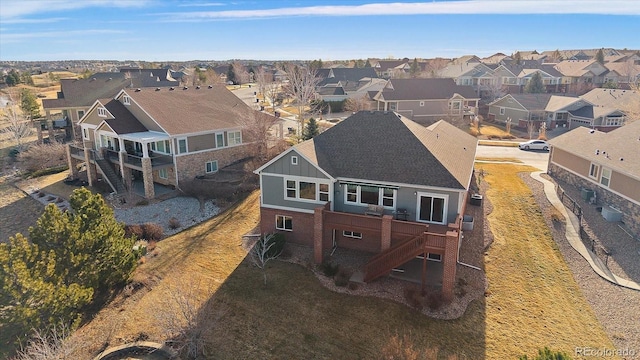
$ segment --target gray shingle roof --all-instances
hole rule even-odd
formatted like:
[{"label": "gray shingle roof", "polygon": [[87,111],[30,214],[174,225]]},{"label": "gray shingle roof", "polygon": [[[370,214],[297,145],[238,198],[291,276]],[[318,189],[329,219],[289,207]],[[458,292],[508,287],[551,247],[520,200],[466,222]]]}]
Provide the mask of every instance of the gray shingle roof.
[{"label": "gray shingle roof", "polygon": [[99,100],[104,106],[114,117],[113,119],[109,118],[104,121],[118,134],[124,134],[148,131],[149,130],[134,117],[123,104],[116,100],[112,99]]},{"label": "gray shingle roof", "polygon": [[529,111],[544,110],[551,96],[550,94],[545,94],[539,93],[541,94],[510,94],[511,96]]},{"label": "gray shingle roof", "polygon": [[427,79],[391,79],[389,82],[393,88],[386,88],[380,91],[385,101],[394,100],[421,100],[450,99],[457,93],[467,99],[479,98],[472,86],[466,86],[456,85],[453,79],[435,78],[429,78]]},{"label": "gray shingle roof", "polygon": [[458,189],[467,189],[472,172],[477,140],[447,122],[441,121],[427,128],[392,112],[370,111],[362,111],[355,114],[310,140],[295,147],[334,178],[347,178],[373,181],[390,182]]}]

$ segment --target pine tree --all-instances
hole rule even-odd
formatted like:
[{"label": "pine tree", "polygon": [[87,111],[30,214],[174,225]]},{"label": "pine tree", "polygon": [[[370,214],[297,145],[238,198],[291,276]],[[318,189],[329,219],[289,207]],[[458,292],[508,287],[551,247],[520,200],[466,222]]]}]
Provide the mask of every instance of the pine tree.
[{"label": "pine tree", "polygon": [[371,63],[370,63],[369,59],[367,59],[364,65],[364,67],[372,67]]},{"label": "pine tree", "polygon": [[40,112],[40,108],[35,96],[31,90],[24,88],[21,92],[21,102],[20,107],[24,115],[31,119],[35,119],[41,116]]},{"label": "pine tree", "polygon": [[598,50],[595,56],[596,61],[601,64],[604,64],[605,59],[604,58],[604,53],[602,48]]},{"label": "pine tree", "polygon": [[539,72],[535,72],[531,77],[524,89],[526,93],[544,93],[546,89],[543,83],[542,78]]},{"label": "pine tree", "polygon": [[319,128],[317,123],[315,119],[314,118],[310,118],[306,125],[302,135],[303,139],[304,140],[308,140],[319,134]]},{"label": "pine tree", "polygon": [[410,74],[412,78],[416,78],[420,70],[417,58],[414,58],[414,59],[410,67]]},{"label": "pine tree", "polygon": [[21,81],[19,73],[14,69],[11,69],[5,78],[5,81],[8,86],[14,86],[20,83]]},{"label": "pine tree", "polygon": [[232,82],[233,84],[237,84],[237,81],[235,72],[233,66],[233,64],[230,64],[227,73],[227,82]]}]

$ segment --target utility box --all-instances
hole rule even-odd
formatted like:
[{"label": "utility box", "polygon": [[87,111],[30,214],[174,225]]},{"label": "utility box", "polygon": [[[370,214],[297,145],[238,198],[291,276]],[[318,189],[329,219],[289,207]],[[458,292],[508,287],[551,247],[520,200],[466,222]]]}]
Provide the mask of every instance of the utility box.
[{"label": "utility box", "polygon": [[482,202],[483,196],[479,194],[472,194],[470,200],[471,205],[481,206],[482,204]]},{"label": "utility box", "polygon": [[581,191],[581,196],[583,200],[588,201],[594,196],[594,191],[590,189],[584,188],[582,188]]},{"label": "utility box", "polygon": [[618,222],[622,220],[622,213],[616,209],[611,207],[606,206],[602,208],[602,215],[607,221],[612,222]]},{"label": "utility box", "polygon": [[462,225],[462,230],[465,231],[472,231],[474,226],[474,220],[473,216],[469,215],[465,215],[463,216]]}]

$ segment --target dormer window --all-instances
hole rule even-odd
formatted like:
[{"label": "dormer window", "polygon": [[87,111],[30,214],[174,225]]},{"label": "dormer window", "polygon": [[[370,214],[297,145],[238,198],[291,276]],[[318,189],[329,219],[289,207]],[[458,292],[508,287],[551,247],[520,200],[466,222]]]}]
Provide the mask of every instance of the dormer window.
[{"label": "dormer window", "polygon": [[126,105],[130,105],[130,97],[125,95],[122,99],[123,99],[123,104]]},{"label": "dormer window", "polygon": [[291,164],[294,165],[298,165],[298,157],[296,156],[291,156]]},{"label": "dormer window", "polygon": [[107,117],[107,110],[104,108],[101,107],[97,109],[98,116],[103,117]]}]

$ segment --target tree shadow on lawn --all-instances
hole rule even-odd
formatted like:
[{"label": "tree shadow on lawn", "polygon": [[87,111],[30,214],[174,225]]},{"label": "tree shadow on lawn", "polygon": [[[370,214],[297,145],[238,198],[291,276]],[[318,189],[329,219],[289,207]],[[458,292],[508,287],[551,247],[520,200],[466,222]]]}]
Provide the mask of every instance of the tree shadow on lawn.
[{"label": "tree shadow on lawn", "polygon": [[[198,322],[187,331],[201,333],[207,356],[218,358],[303,358],[307,359],[328,358],[380,358],[385,353],[414,351],[430,358],[481,359],[485,357],[485,297],[473,301],[461,318],[453,320],[439,320],[427,317],[404,305],[384,299],[335,293],[323,287],[311,271],[299,265],[281,261],[270,262],[267,266],[268,284],[264,286],[261,271],[254,266],[249,258],[245,258],[218,290],[201,308],[197,319],[210,319]],[[401,339],[402,349],[394,345],[393,337]],[[214,321],[210,321],[212,314],[219,314]]]}]

